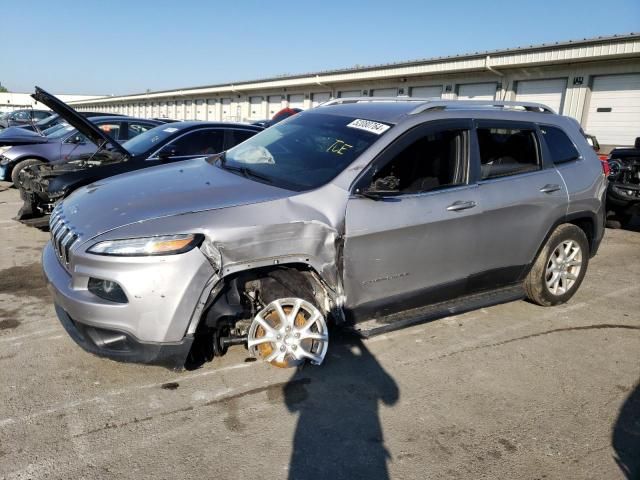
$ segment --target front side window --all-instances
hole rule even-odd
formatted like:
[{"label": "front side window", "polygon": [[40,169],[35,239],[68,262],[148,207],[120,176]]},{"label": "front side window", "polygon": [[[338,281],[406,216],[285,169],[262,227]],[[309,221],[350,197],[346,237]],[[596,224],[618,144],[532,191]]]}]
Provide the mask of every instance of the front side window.
[{"label": "front side window", "polygon": [[481,180],[508,176],[537,170],[541,169],[539,150],[535,130],[529,129],[491,127],[493,128],[478,128],[477,132],[481,163]]},{"label": "front side window", "polygon": [[330,181],[350,164],[387,131],[392,126],[379,122],[336,115],[316,113],[302,114],[291,117],[261,132],[228,151],[219,165],[230,170],[240,170],[248,176],[285,188],[301,191],[316,188]]},{"label": "front side window", "polygon": [[466,183],[467,173],[467,146],[468,131],[464,130],[454,129],[450,130],[434,131],[425,135],[407,147],[374,175],[372,184],[370,188],[375,191],[397,191],[401,193],[417,193],[440,189]]},{"label": "front side window", "polygon": [[566,133],[559,128],[548,126],[541,126],[540,130],[551,155],[552,160],[556,164],[563,163],[579,159],[580,155],[574,144],[569,138]]}]

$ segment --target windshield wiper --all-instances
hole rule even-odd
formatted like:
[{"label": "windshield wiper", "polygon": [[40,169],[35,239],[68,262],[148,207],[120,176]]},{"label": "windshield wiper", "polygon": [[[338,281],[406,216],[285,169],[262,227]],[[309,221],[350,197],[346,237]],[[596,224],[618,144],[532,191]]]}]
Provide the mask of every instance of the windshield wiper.
[{"label": "windshield wiper", "polygon": [[253,178],[271,184],[275,183],[271,177],[256,172],[245,167],[232,166],[225,163],[224,159],[221,156],[220,160],[220,164],[221,168],[231,171],[240,173],[242,175],[246,178]]}]

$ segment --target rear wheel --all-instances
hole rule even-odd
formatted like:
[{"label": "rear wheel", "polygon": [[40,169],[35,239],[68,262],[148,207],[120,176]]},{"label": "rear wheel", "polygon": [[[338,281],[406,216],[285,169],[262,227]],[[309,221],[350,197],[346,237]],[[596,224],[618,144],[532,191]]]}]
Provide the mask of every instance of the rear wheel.
[{"label": "rear wheel", "polygon": [[558,227],[551,236],[539,254],[531,270],[525,279],[524,286],[527,297],[534,303],[544,306],[552,306],[567,302],[575,293],[582,282],[587,269],[589,257],[589,244],[586,236],[582,229],[572,224],[565,224]]},{"label": "rear wheel", "polygon": [[278,367],[294,367],[302,364],[307,360],[316,365],[321,364],[327,352],[329,338],[326,320],[320,309],[308,301],[298,298],[282,298],[274,300],[256,314],[249,329],[247,346],[253,355]]},{"label": "rear wheel", "polygon": [[26,159],[17,163],[13,168],[11,174],[11,179],[15,187],[19,189],[20,185],[19,174],[24,168],[35,165],[42,164],[43,162],[37,159]]}]

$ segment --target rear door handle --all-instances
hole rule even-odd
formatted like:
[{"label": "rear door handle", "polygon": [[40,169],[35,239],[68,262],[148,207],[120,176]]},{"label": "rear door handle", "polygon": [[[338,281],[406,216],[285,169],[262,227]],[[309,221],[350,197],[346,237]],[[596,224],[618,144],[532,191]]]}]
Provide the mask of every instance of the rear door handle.
[{"label": "rear door handle", "polygon": [[541,188],[540,187],[540,192],[545,193],[552,193],[561,190],[561,186],[556,184],[548,184]]},{"label": "rear door handle", "polygon": [[447,211],[459,211],[474,208],[478,204],[474,201],[457,201],[447,207]]}]

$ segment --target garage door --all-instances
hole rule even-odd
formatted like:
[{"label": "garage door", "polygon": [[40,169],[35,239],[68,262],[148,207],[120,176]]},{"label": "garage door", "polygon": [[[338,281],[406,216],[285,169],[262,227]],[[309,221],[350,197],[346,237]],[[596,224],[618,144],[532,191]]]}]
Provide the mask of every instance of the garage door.
[{"label": "garage door", "polygon": [[567,79],[550,79],[546,80],[518,81],[516,89],[516,100],[530,102],[536,102],[544,104],[550,107],[560,114],[562,111],[563,101],[567,83]]},{"label": "garage door", "polygon": [[180,100],[181,101],[177,101],[176,114],[176,119],[179,120],[184,120],[185,118],[185,110],[184,101]]},{"label": "garage door", "polygon": [[289,108],[296,108],[303,109],[304,107],[304,94],[291,94],[293,95],[289,95],[288,104]]},{"label": "garage door", "polygon": [[269,118],[271,118],[278,112],[282,109],[282,95],[277,95],[273,96],[268,96],[268,108],[269,112],[267,116]]},{"label": "garage door", "polygon": [[204,101],[205,100],[197,100],[195,101],[196,109],[196,113],[195,118],[198,120],[205,120],[207,119],[206,115],[207,115],[206,107]]},{"label": "garage door", "polygon": [[600,76],[594,77],[586,125],[586,132],[596,136],[601,145],[618,146],[630,146],[634,144],[634,139],[640,135],[640,74],[630,74],[626,75],[618,75]]},{"label": "garage door", "polygon": [[262,104],[262,100],[263,100],[261,96],[250,97],[250,107],[249,118],[253,120],[260,120],[266,118],[265,112],[263,112]]},{"label": "garage door", "polygon": [[476,84],[467,84],[459,85],[457,98],[460,99],[485,100],[491,100],[495,99],[496,83],[478,83]]},{"label": "garage door", "polygon": [[231,116],[231,99],[229,98],[223,98],[222,101],[222,121],[229,121]]},{"label": "garage door", "polygon": [[395,88],[385,88],[383,89],[373,89],[372,92],[372,96],[377,97],[396,97],[397,95],[397,89]]},{"label": "garage door", "polygon": [[411,97],[426,98],[440,98],[442,93],[442,85],[436,86],[422,86],[412,87],[410,91]]},{"label": "garage door", "polygon": [[217,120],[216,115],[215,107],[216,103],[216,99],[208,99],[207,102],[207,120],[211,121],[213,120]]},{"label": "garage door", "polygon": [[363,96],[360,90],[352,90],[350,91],[340,91],[338,95],[340,99],[341,98],[347,98]]},{"label": "garage door", "polygon": [[324,93],[314,93],[312,96],[312,107],[315,107],[330,100],[331,96],[332,95],[328,92]]},{"label": "garage door", "polygon": [[168,109],[167,102],[161,102],[160,105],[160,116],[164,118],[168,117]]}]

